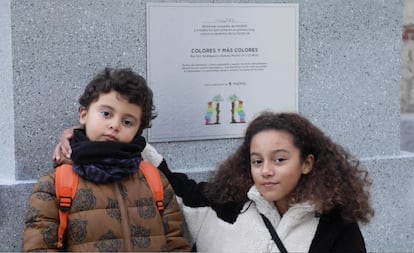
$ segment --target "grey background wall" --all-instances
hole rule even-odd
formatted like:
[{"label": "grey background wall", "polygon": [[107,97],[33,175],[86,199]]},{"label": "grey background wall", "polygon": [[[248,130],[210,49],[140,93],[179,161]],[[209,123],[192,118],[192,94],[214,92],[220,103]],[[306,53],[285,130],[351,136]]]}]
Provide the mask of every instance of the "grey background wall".
[{"label": "grey background wall", "polygon": [[[54,146],[64,128],[77,124],[77,98],[86,84],[96,72],[106,66],[129,66],[146,77],[146,48],[145,1],[129,0],[0,0],[0,123],[0,179],[0,251],[21,251],[21,235],[27,199],[35,180],[52,170],[51,154]],[[322,0],[317,1],[299,0],[295,1],[239,1],[244,2],[270,2],[299,3],[300,12],[299,49],[299,110],[324,130],[336,141],[348,148],[363,161],[370,171],[373,181],[372,196],[376,215],[371,223],[362,227],[369,252],[414,252],[414,215],[411,211],[414,207],[413,154],[400,151],[400,73],[402,6],[401,0],[362,0],[356,1]],[[240,139],[158,143],[156,147],[166,158],[173,170],[188,172],[197,179],[201,179],[233,150]],[[227,2],[223,1],[197,1],[202,2]]]}]

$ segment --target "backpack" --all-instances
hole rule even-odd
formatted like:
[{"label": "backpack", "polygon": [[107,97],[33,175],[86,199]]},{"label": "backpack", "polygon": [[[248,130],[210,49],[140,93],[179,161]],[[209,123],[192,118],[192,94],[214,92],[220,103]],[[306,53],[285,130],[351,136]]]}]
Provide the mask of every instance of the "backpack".
[{"label": "backpack", "polygon": [[[59,218],[58,239],[57,246],[59,249],[63,247],[63,237],[66,229],[69,212],[71,208],[72,201],[75,195],[76,194],[79,176],[72,170],[72,165],[66,164],[62,164],[56,168],[55,185],[56,197],[59,203]],[[164,197],[163,186],[158,169],[150,163],[141,161],[139,167],[145,178],[153,194],[157,208],[160,212],[164,210],[163,201]]]}]

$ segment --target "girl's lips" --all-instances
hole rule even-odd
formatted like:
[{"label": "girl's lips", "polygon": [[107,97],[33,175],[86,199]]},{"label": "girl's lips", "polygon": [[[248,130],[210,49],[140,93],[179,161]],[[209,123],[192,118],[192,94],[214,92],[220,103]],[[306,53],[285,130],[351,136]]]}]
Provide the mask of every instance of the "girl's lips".
[{"label": "girl's lips", "polygon": [[266,182],[262,183],[262,186],[266,187],[270,187],[278,184],[279,183],[271,182]]}]

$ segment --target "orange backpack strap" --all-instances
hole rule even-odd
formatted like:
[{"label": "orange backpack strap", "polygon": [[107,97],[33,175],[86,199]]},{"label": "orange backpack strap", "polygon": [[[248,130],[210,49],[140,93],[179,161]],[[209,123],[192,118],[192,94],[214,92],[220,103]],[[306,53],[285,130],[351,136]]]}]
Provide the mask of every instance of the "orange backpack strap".
[{"label": "orange backpack strap", "polygon": [[155,166],[150,163],[141,160],[139,168],[144,175],[153,194],[154,200],[155,198],[156,205],[159,211],[163,211],[164,207],[163,203],[164,195],[163,187],[159,171],[158,170]]},{"label": "orange backpack strap", "polygon": [[[72,203],[77,190],[79,176],[72,170],[72,165],[64,164],[56,168],[55,183],[55,187],[56,197],[59,203],[59,220],[58,239],[57,246],[59,249],[63,247],[63,241],[64,235],[67,225],[68,218]],[[163,203],[164,195],[163,186],[159,172],[157,168],[148,162],[141,161],[139,168],[146,179],[151,190],[156,203],[156,205],[159,211],[163,211],[164,207]]]},{"label": "orange backpack strap", "polygon": [[55,185],[56,197],[59,203],[59,221],[58,238],[57,247],[62,249],[63,245],[63,239],[65,231],[67,227],[68,216],[71,208],[72,202],[77,190],[78,181],[79,177],[72,169],[72,165],[64,164],[56,168],[55,181]]}]

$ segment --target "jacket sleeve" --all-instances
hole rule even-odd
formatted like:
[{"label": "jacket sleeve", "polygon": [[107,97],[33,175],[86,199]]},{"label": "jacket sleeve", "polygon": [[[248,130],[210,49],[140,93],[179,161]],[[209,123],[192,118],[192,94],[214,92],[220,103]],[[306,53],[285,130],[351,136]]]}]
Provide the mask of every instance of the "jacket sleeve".
[{"label": "jacket sleeve", "polygon": [[334,212],[330,214],[323,214],[320,219],[318,227],[309,252],[359,252],[364,253],[366,252],[366,248],[364,239],[357,222],[351,222],[351,223],[343,221],[338,212]]},{"label": "jacket sleeve", "polygon": [[166,247],[163,251],[190,251],[190,246],[187,239],[184,236],[184,223],[183,216],[180,209],[173,189],[164,176],[162,176],[163,180],[164,188],[164,210],[162,213],[162,219],[164,224],[167,243]]},{"label": "jacket sleeve", "polygon": [[173,172],[169,169],[167,164],[164,159],[158,167],[161,172],[165,175],[171,184],[175,192],[178,197],[182,198],[184,205],[191,207],[197,207],[210,206],[211,204],[204,194],[204,189],[207,182],[196,182],[195,180],[191,179],[184,173]]},{"label": "jacket sleeve", "polygon": [[[192,245],[198,240],[198,234],[204,224],[205,220],[209,213],[213,211],[216,212],[217,216],[225,221],[229,221],[226,218],[221,215],[226,215],[229,210],[233,211],[233,208],[227,205],[216,205],[212,203],[205,197],[204,192],[205,182],[198,183],[193,180],[188,178],[186,174],[182,173],[173,173],[169,169],[164,159],[158,167],[164,175],[166,175],[175,192],[182,212],[184,216],[189,239]],[[237,217],[238,212],[231,212],[231,217]],[[235,220],[235,218],[230,218],[230,222]]]},{"label": "jacket sleeve", "polygon": [[169,168],[164,158],[158,152],[153,146],[147,143],[143,151],[142,152],[142,156],[145,161],[150,163],[157,167],[161,172],[165,175],[172,186],[177,196],[183,199],[185,205],[192,207],[210,206],[210,204],[206,197],[205,198],[204,189],[206,182],[201,182],[197,183],[195,180],[189,179],[187,175],[183,173],[172,172]]},{"label": "jacket sleeve", "polygon": [[58,225],[59,226],[57,200],[56,202],[54,179],[53,175],[49,175],[40,178],[34,186],[33,191],[30,197],[28,205],[28,211],[25,220],[23,235],[23,251],[60,251],[56,248]]},{"label": "jacket sleeve", "polygon": [[331,251],[332,252],[355,252],[366,253],[366,249],[365,242],[359,227],[357,223],[347,223],[349,224],[344,224],[341,231],[336,240]]}]

